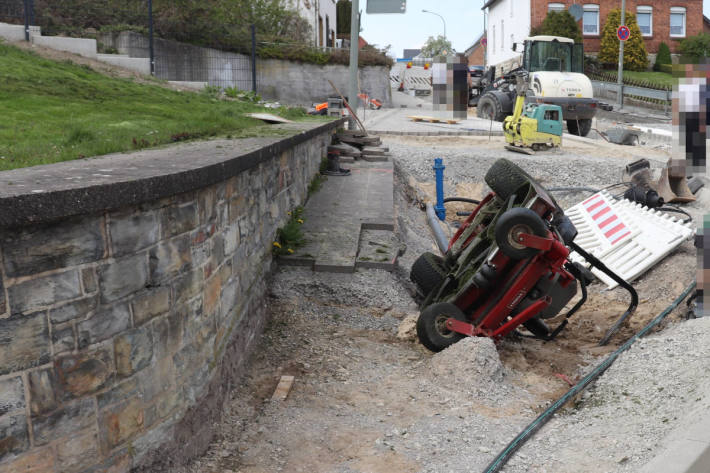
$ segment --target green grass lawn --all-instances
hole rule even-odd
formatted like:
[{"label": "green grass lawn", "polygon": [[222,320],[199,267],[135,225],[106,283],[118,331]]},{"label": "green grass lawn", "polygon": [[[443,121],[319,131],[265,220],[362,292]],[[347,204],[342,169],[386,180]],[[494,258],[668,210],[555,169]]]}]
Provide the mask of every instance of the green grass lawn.
[{"label": "green grass lawn", "polygon": [[245,113],[266,111],[293,119],[305,119],[303,110],[290,109],[268,110],[252,103],[222,100],[205,93],[178,92],[156,85],[140,84],[131,80],[107,77],[86,67],[67,62],[50,61],[11,46],[0,44],[0,171],[155,146],[182,140],[215,136],[242,137],[276,133],[261,121],[245,117]]},{"label": "green grass lawn", "polygon": [[[646,71],[638,72],[640,71],[628,71],[624,70],[623,77],[638,81],[645,81],[660,85],[660,86],[671,87],[677,82],[677,78],[670,74],[664,72]],[[617,70],[605,70],[603,73],[613,75],[616,79],[618,72]]]}]

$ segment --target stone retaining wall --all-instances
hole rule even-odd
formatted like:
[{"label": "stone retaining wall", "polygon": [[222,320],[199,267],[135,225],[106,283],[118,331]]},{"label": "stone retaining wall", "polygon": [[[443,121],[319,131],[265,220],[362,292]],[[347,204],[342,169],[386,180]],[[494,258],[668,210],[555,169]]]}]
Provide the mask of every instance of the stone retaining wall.
[{"label": "stone retaining wall", "polygon": [[[271,267],[271,245],[276,229],[287,220],[287,211],[304,202],[309,181],[316,174],[336,123],[329,123],[286,140],[271,139],[265,148],[222,159],[222,169],[240,169],[234,173],[223,171],[218,180],[202,166],[180,174],[185,192],[167,196],[171,186],[156,187],[159,175],[144,179],[154,198],[147,200],[135,192],[125,192],[137,182],[110,183],[114,187],[88,186],[82,190],[87,201],[78,208],[91,208],[100,192],[118,192],[115,208],[62,217],[61,209],[51,208],[51,190],[45,208],[50,222],[43,222],[37,201],[30,205],[31,196],[15,195],[17,205],[34,206],[26,212],[36,222],[31,225],[10,224],[14,215],[0,215],[0,261],[0,473],[27,471],[70,472],[128,471],[132,468],[147,471],[184,462],[207,448],[225,392],[237,382],[243,363],[265,323],[265,278]],[[64,163],[18,171],[14,178],[59,174]],[[149,151],[129,162],[152,159]],[[0,195],[0,203],[7,205],[12,196]],[[101,167],[101,158],[86,162]]]}]

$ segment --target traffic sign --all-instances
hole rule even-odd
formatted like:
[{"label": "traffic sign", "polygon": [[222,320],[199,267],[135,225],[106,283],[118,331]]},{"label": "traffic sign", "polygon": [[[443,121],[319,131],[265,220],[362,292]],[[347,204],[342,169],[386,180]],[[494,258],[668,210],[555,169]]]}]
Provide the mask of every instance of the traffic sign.
[{"label": "traffic sign", "polygon": [[486,39],[485,37],[481,39],[481,45],[484,47],[488,46],[487,45],[487,37]]},{"label": "traffic sign", "polygon": [[621,41],[625,41],[629,39],[630,37],[630,32],[629,28],[625,25],[620,25],[617,31],[617,36]]},{"label": "traffic sign", "polygon": [[406,0],[367,0],[366,14],[397,13],[406,13]]}]

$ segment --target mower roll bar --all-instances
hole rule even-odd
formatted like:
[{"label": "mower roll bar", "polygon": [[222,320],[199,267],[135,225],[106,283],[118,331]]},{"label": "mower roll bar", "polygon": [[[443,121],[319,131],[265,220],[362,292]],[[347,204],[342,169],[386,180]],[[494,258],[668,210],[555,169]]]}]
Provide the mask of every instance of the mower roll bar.
[{"label": "mower roll bar", "polygon": [[[631,301],[626,311],[622,315],[606,333],[597,346],[603,346],[607,344],[611,338],[630,315],[634,313],[638,305],[639,299],[636,290],[625,280],[608,268],[604,263],[594,256],[584,250],[574,242],[571,242],[567,245],[581,256],[594,267],[598,269],[610,277],[622,287],[630,293],[631,297]],[[586,292],[583,288],[583,296]]]}]

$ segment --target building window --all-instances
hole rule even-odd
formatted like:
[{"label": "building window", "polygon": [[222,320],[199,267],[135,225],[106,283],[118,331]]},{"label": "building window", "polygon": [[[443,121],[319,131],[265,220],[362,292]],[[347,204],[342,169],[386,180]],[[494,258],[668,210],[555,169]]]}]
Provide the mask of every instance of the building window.
[{"label": "building window", "polygon": [[495,39],[496,35],[495,30],[495,25],[492,25],[491,38],[491,51],[494,52],[495,50]]},{"label": "building window", "polygon": [[686,33],[686,9],[683,7],[671,7],[670,20],[670,37],[685,37]]},{"label": "building window", "polygon": [[505,38],[504,29],[504,20],[501,19],[501,39],[500,50],[503,51],[504,51],[504,42]]},{"label": "building window", "polygon": [[599,5],[591,4],[584,4],[583,7],[583,35],[599,35]]},{"label": "building window", "polygon": [[548,12],[553,11],[559,12],[565,10],[565,5],[561,3],[548,3]]},{"label": "building window", "polygon": [[643,36],[648,37],[652,36],[653,32],[652,27],[652,6],[637,6],[637,22],[641,32]]}]

